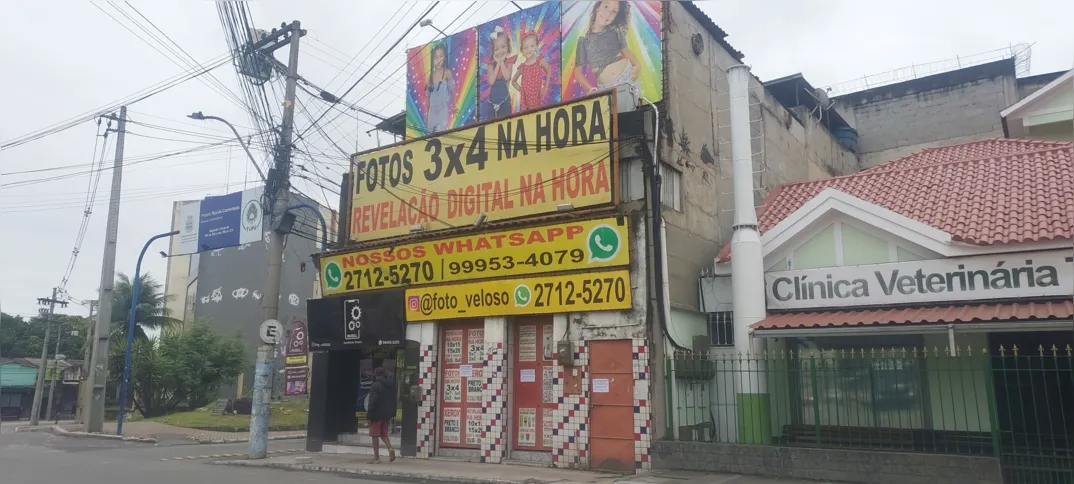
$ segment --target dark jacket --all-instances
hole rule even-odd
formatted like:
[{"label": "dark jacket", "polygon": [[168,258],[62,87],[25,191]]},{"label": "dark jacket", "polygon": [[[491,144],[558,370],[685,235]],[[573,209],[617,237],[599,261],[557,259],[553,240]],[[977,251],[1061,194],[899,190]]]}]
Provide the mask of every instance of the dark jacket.
[{"label": "dark jacket", "polygon": [[378,421],[389,420],[395,417],[397,406],[397,400],[395,384],[394,380],[390,377],[378,378],[371,386],[369,398],[369,408],[367,408],[367,418],[371,421]]}]

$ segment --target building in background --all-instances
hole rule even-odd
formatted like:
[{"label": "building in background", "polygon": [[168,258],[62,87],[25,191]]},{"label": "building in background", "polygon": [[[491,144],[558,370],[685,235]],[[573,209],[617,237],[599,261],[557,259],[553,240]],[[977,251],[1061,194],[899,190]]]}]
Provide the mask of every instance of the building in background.
[{"label": "building in background", "polygon": [[[1004,132],[1007,137],[1059,141],[1074,141],[1074,69],[1061,75],[1037,90],[1025,96],[1018,102],[1005,109],[1001,113]],[[1053,76],[1046,74],[1043,80]]]},{"label": "building in background", "polygon": [[[768,317],[752,326],[752,337],[767,339],[767,354],[740,355],[727,348],[668,360],[676,369],[673,380],[690,397],[677,401],[672,416],[679,441],[708,441],[710,446],[697,448],[706,458],[683,454],[681,444],[660,444],[661,466],[735,472],[731,455],[710,450],[739,442],[743,424],[769,431],[769,444],[746,452],[762,461],[788,447],[800,448],[794,462],[757,469],[790,477],[858,481],[856,463],[863,455],[892,450],[900,454],[874,472],[913,483],[957,473],[974,482],[1033,482],[1069,474],[1074,465],[1069,452],[1074,446],[1074,371],[1072,367],[1074,240],[1074,144],[1002,138],[927,149],[851,176],[782,185],[768,194],[759,221],[763,245]],[[714,274],[701,279],[703,298],[714,322],[730,319],[732,250],[727,246],[716,259]],[[743,380],[766,379],[772,408],[743,422],[727,398]],[[713,343],[724,345],[719,325],[713,324]],[[823,473],[817,474],[808,462],[824,458]]]},{"label": "building in background", "polygon": [[[268,251],[264,241],[187,255],[169,257],[165,291],[170,297],[167,306],[173,316],[188,323],[198,319],[208,321],[217,332],[224,335],[240,334],[247,347],[246,355],[248,360],[243,373],[235,385],[221,389],[221,397],[234,397],[247,394],[253,383],[253,368],[256,350],[260,342],[258,330],[262,321],[261,299],[267,274]],[[306,209],[291,210],[296,216],[294,232],[287,237],[281,281],[280,321],[288,328],[292,320],[305,320],[307,300],[317,295],[317,270],[310,255],[320,252],[322,230],[319,219]],[[337,219],[335,212],[302,195],[291,193],[292,205],[303,203],[318,207],[328,226],[328,240],[334,241]],[[284,394],[283,351],[274,358],[277,373],[272,380],[274,396]],[[178,216],[182,205],[195,202],[178,201],[173,204],[173,229],[179,231],[181,222]],[[178,236],[170,240],[170,254],[178,251]]]},{"label": "building in background", "polygon": [[[593,15],[594,2],[550,2],[477,27],[477,37],[464,32],[418,48],[409,65],[407,114],[383,125],[410,142],[356,155],[347,218],[349,246],[321,258],[325,297],[310,305],[310,340],[314,355],[308,449],[336,452],[361,452],[347,447],[366,442],[350,422],[360,402],[361,363],[401,366],[401,442],[404,455],[470,458],[490,463],[521,460],[561,467],[623,471],[651,469],[651,443],[664,437],[666,397],[663,355],[675,348],[709,347],[697,278],[729,238],[732,230],[728,68],[742,63],[743,55],[726,42],[726,34],[691,2],[637,2],[616,2],[615,12]],[[825,120],[790,111],[754,77],[749,82],[751,146],[760,202],[772,187],[789,182],[852,174],[860,171],[857,156]],[[559,46],[561,105],[548,97],[527,99],[526,80],[516,87],[499,84],[509,63],[512,69]],[[618,38],[592,35],[607,28],[620,30],[635,59],[590,55],[582,45]],[[560,33],[537,32],[536,54],[532,42],[534,22],[558,8],[560,21],[539,24]],[[551,291],[577,290],[592,295],[597,280],[615,300],[558,293],[550,306]],[[533,189],[522,177],[544,174],[537,183],[549,198],[520,200]],[[482,245],[516,238],[527,243],[502,250]],[[422,194],[442,197],[440,210],[423,205]],[[662,191],[652,196],[649,172],[661,176]],[[557,144],[536,149],[549,134],[554,119]],[[477,121],[469,121],[470,106],[450,106],[475,101]],[[439,166],[428,154],[438,146],[444,149]],[[578,180],[583,172],[594,189],[586,194]],[[467,248],[449,257],[442,252],[447,245]],[[662,209],[663,224],[650,219],[654,206]],[[377,353],[373,347],[401,348],[390,356]],[[459,129],[439,136],[436,125]],[[490,202],[475,210],[470,199]],[[666,250],[653,254],[655,238]],[[477,139],[486,140],[482,147],[466,147]],[[436,217],[418,217],[425,210],[438,212]],[[510,199],[512,207],[491,204]],[[575,185],[564,193],[564,179]]]}]

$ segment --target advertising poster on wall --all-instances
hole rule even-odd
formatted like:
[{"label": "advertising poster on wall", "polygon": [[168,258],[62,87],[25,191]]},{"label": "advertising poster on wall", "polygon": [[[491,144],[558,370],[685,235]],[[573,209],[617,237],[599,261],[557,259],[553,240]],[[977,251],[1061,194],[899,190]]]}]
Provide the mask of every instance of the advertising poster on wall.
[{"label": "advertising poster on wall", "polygon": [[479,403],[483,402],[483,385],[485,381],[483,377],[484,373],[482,368],[474,368],[472,371],[472,376],[467,378],[467,386],[466,399],[468,403]]},{"label": "advertising poster on wall", "polygon": [[442,441],[445,443],[461,443],[462,409],[456,407],[454,408],[444,408],[443,413]]},{"label": "advertising poster on wall", "polygon": [[560,76],[561,65],[560,2],[550,1],[480,25],[476,31],[479,48],[478,77],[479,95],[479,120],[496,119],[558,103],[561,95]]},{"label": "advertising poster on wall", "polygon": [[542,447],[553,447],[553,431],[554,425],[553,412],[553,408],[542,408],[542,421],[543,425],[542,442]]},{"label": "advertising poster on wall", "polygon": [[470,28],[430,43],[409,49],[407,53],[407,87],[406,132],[409,139],[471,124],[476,121],[477,80],[476,69],[477,62],[476,29]]},{"label": "advertising poster on wall", "polygon": [[482,408],[467,408],[466,415],[466,444],[471,445],[480,445],[482,440],[482,434],[483,428],[481,418],[482,420]]},{"label": "advertising poster on wall", "polygon": [[595,91],[623,84],[632,85],[648,102],[656,102],[662,99],[663,63],[661,41],[662,1],[597,1],[565,0],[562,6],[562,101],[574,100]]},{"label": "advertising poster on wall", "polygon": [[263,208],[261,202],[264,191],[262,186],[238,192],[217,196],[210,196],[198,202],[188,203],[181,207],[180,212],[179,244],[177,253],[172,255],[183,255],[259,242],[263,239]]},{"label": "advertising poster on wall", "polygon": [[287,347],[285,353],[285,395],[298,395],[307,393],[308,371],[308,334],[306,322],[296,320],[292,322],[288,337]]},{"label": "advertising poster on wall", "polygon": [[537,408],[520,408],[518,411],[518,445],[521,446],[531,447],[536,446],[537,418]]}]

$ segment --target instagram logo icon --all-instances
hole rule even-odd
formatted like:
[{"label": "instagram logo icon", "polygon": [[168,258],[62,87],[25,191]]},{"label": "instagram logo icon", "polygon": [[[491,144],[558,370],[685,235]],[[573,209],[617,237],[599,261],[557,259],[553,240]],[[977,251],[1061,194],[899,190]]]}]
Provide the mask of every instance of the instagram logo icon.
[{"label": "instagram logo icon", "polygon": [[408,310],[414,312],[419,311],[420,307],[420,296],[410,296],[408,299]]}]

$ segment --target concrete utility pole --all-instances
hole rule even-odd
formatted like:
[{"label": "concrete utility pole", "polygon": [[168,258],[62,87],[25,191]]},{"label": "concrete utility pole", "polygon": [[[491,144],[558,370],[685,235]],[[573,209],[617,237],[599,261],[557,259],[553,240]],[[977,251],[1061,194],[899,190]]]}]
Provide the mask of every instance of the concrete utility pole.
[{"label": "concrete utility pole", "polygon": [[62,376],[59,366],[61,345],[63,333],[63,322],[58,322],[57,327],[55,349],[53,355],[53,360],[56,373],[50,381],[49,395],[46,413],[46,420],[53,419],[54,415],[53,412],[54,408],[59,409],[54,406],[55,393],[57,382]]},{"label": "concrete utility pole", "polygon": [[88,415],[83,421],[84,432],[102,433],[104,420],[107,373],[107,360],[112,308],[112,299],[115,277],[115,264],[119,217],[126,116],[127,110],[126,106],[121,106],[118,118],[118,135],[112,177],[112,182],[103,260],[100,282],[98,313],[93,337],[92,360],[90,367],[89,385],[91,389]]},{"label": "concrete utility pole", "polygon": [[[278,32],[279,37],[289,32],[289,56],[280,139],[273,168],[269,173],[265,189],[268,201],[265,209],[273,227],[288,206],[289,178],[291,163],[293,124],[296,87],[298,72],[299,41],[304,32],[300,29],[300,22],[296,20]],[[249,447],[249,457],[256,459],[265,458],[267,454],[269,405],[269,378],[273,371],[273,345],[262,343],[258,349],[253,390]],[[278,320],[283,258],[284,235],[275,230],[269,230],[267,239],[269,255],[267,281],[262,301],[263,321]],[[280,39],[273,45],[266,46],[265,50],[273,50],[288,41]]]},{"label": "concrete utility pole", "polygon": [[[45,332],[38,369],[32,406],[30,423],[32,427],[39,424],[40,411],[44,388],[43,388],[46,371],[48,356],[48,345],[56,303],[67,304],[57,300],[58,288],[53,287],[51,298],[38,298],[39,304],[48,306],[48,311],[42,315],[45,317]],[[52,404],[50,397],[49,408]]]},{"label": "concrete utility pole", "polygon": [[[77,411],[76,409],[78,423],[84,423],[87,407],[88,409],[90,395],[88,381],[89,383],[89,368],[91,367],[92,349],[94,345],[94,340],[95,328],[91,325],[87,325],[87,332],[82,360]],[[86,301],[89,305],[89,319],[92,321],[96,314],[97,300]]]}]

